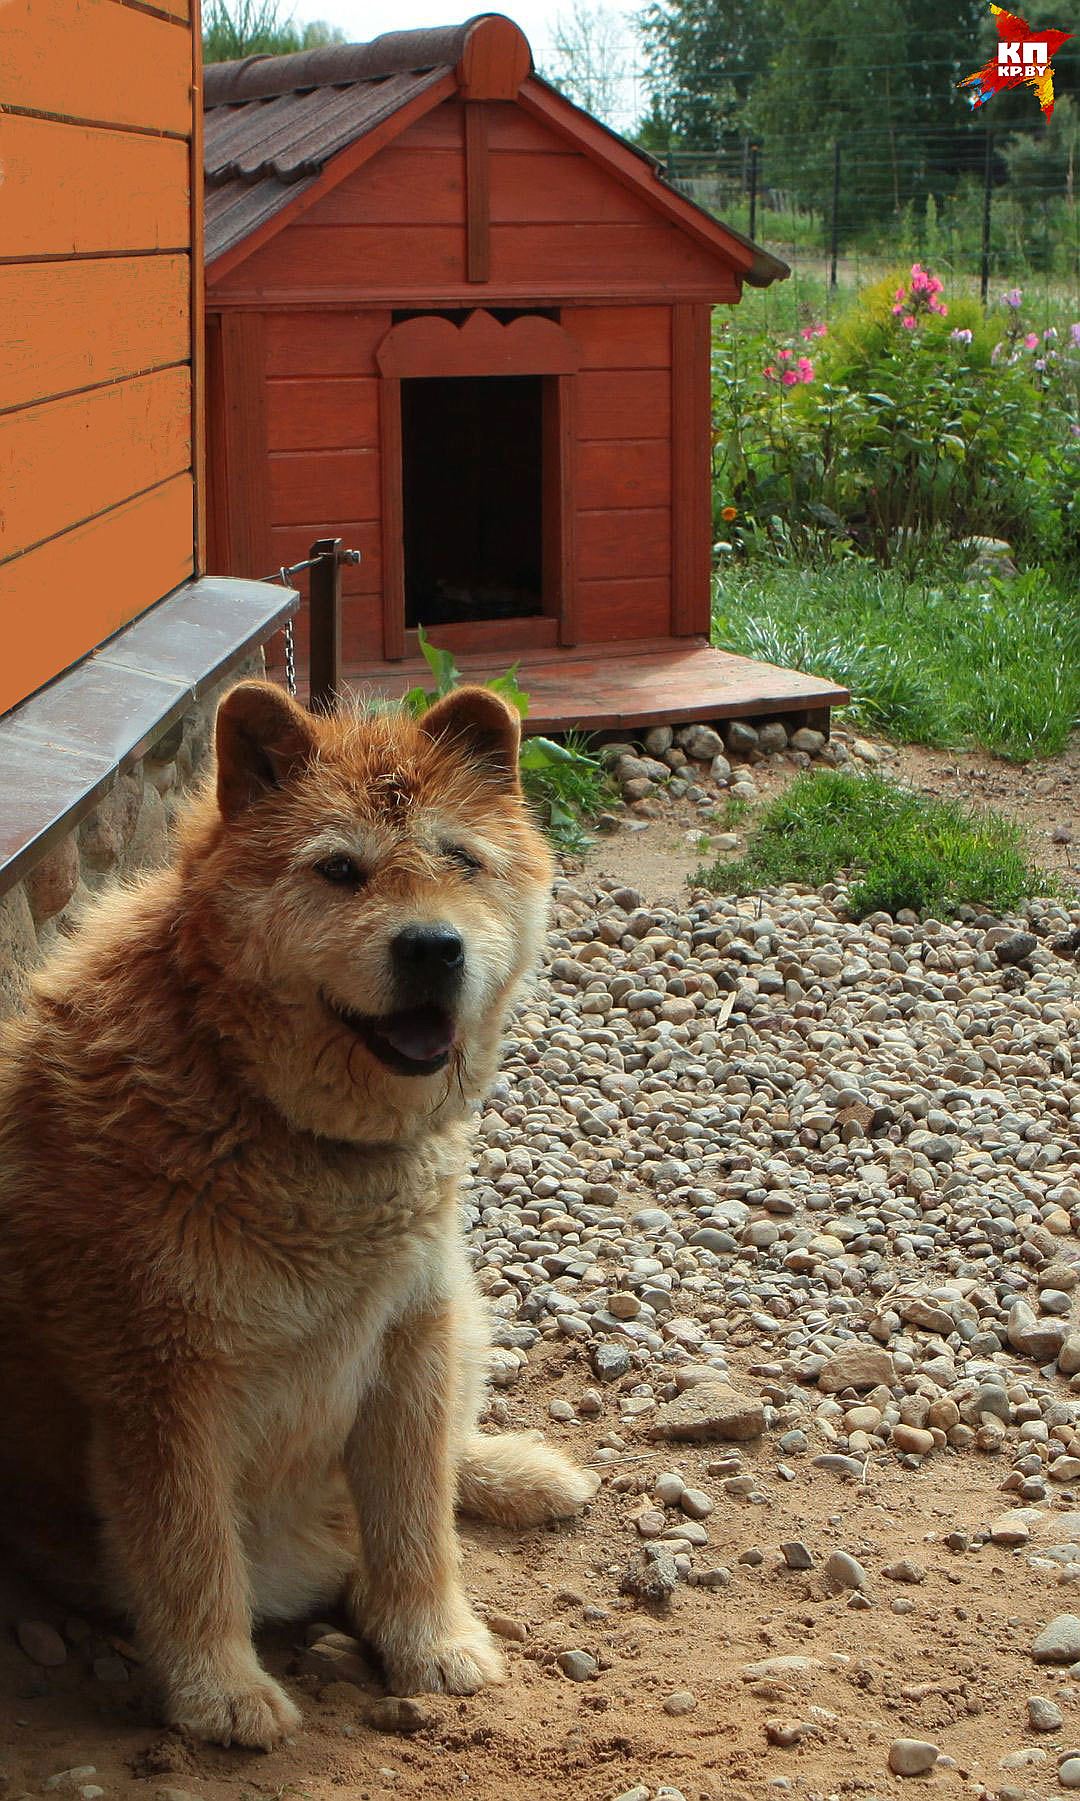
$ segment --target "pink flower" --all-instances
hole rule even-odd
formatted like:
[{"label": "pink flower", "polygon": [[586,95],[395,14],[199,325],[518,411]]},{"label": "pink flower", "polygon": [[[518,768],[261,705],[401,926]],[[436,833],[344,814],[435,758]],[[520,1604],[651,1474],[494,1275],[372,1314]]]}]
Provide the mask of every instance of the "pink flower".
[{"label": "pink flower", "polygon": [[814,328],[815,336],[822,338],[827,335],[828,328],[825,322],[819,322]]},{"label": "pink flower", "polygon": [[1018,310],[1022,304],[1022,293],[1020,289],[1015,287],[1002,296],[1003,304],[1014,310]]},{"label": "pink flower", "polygon": [[798,383],[799,377],[795,370],[791,369],[785,369],[781,378],[783,385],[790,386]]},{"label": "pink flower", "polygon": [[1056,342],[1058,335],[1057,329],[1053,327],[1049,327],[1044,332],[1043,336],[1045,342]]},{"label": "pink flower", "polygon": [[972,342],[973,334],[971,330],[966,328],[956,328],[950,334],[950,341],[961,344],[968,345]]},{"label": "pink flower", "polygon": [[775,365],[771,364],[765,366],[762,371],[763,376],[769,379],[775,380],[777,376],[777,371]]},{"label": "pink flower", "polygon": [[1025,335],[1024,342],[1026,348],[1031,349],[1036,348],[1039,343],[1038,334],[1031,332]]},{"label": "pink flower", "polygon": [[906,298],[906,289],[901,286],[895,291],[894,298],[896,302],[903,302]]},{"label": "pink flower", "polygon": [[915,330],[917,322],[914,316],[908,315],[902,319],[902,327],[906,330]]},{"label": "pink flower", "polygon": [[1070,336],[1071,342],[1074,347],[1080,347],[1080,321],[1070,324]]},{"label": "pink flower", "polygon": [[798,359],[797,367],[799,378],[803,383],[813,382],[814,377],[814,370],[812,362],[808,357],[804,356]]},{"label": "pink flower", "polygon": [[779,350],[778,355],[781,360],[789,360],[793,355],[793,351],[789,348],[784,348]]},{"label": "pink flower", "polygon": [[902,302],[893,306],[891,310],[892,316],[897,317],[904,313],[906,302]]}]

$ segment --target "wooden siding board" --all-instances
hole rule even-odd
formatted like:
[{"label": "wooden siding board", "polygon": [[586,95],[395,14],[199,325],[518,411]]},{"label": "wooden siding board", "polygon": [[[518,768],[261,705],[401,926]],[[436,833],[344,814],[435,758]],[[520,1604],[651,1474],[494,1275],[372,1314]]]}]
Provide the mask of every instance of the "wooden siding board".
[{"label": "wooden siding board", "polygon": [[668,577],[629,577],[583,580],[579,586],[580,640],[582,644],[620,641],[662,636],[667,630],[670,613],[671,588]]},{"label": "wooden siding board", "polygon": [[324,377],[378,375],[374,351],[392,323],[388,309],[368,311],[295,311],[267,314],[265,324],[268,377]]},{"label": "wooden siding board", "polygon": [[[212,283],[216,301],[286,301],[291,294],[308,303],[321,297],[391,299],[397,304],[438,304],[436,297],[453,294],[475,304],[476,291],[465,282],[465,237],[463,225],[430,225],[419,235],[411,225],[318,225],[306,217],[288,227],[286,236],[253,252],[227,281]],[[643,289],[692,292],[716,301],[737,297],[718,277],[715,262],[666,224],[594,224],[585,221],[568,224],[492,224],[490,291],[514,299],[528,295],[541,305],[547,298],[640,296]]]},{"label": "wooden siding board", "polygon": [[584,372],[578,377],[579,437],[581,441],[608,439],[668,439],[671,429],[671,385],[667,369],[654,371]]},{"label": "wooden siding board", "polygon": [[160,256],[0,266],[0,403],[6,410],[186,360],[189,356],[190,276],[187,256]]},{"label": "wooden siding board", "polygon": [[578,457],[578,476],[575,490],[579,507],[584,511],[615,507],[666,507],[671,501],[671,457],[668,442],[662,439],[587,441],[581,444]]},{"label": "wooden siding board", "polygon": [[271,453],[279,451],[369,449],[378,444],[378,381],[370,377],[322,377],[269,380],[266,395],[268,445]]},{"label": "wooden siding board", "polygon": [[271,453],[268,464],[269,516],[274,526],[283,526],[317,519],[321,521],[320,535],[327,535],[338,518],[374,519],[378,516],[380,483],[378,452],[372,449],[362,450],[283,452]]},{"label": "wooden siding board", "polygon": [[399,660],[405,655],[405,603],[403,449],[400,379],[389,377],[382,380],[380,389],[381,557],[383,580],[383,655],[388,660]]},{"label": "wooden siding board", "polygon": [[0,560],[68,529],[73,521],[87,519],[191,466],[190,376],[187,367],[179,367],[0,417],[0,491],[7,497],[0,521]]},{"label": "wooden siding board", "polygon": [[409,144],[407,136],[388,148],[369,164],[349,176],[308,211],[309,224],[361,224],[384,223],[423,225],[438,224],[463,225],[465,217],[465,171],[462,145],[431,150]]},{"label": "wooden siding board", "polygon": [[669,576],[671,553],[671,517],[669,508],[613,509],[601,511],[579,511],[576,518],[578,579],[583,582],[593,578],[620,576]]},{"label": "wooden siding board", "polygon": [[469,282],[484,283],[489,279],[491,264],[491,165],[487,129],[487,107],[478,100],[465,106],[466,213],[466,277]]},{"label": "wooden siding board", "polygon": [[624,306],[567,307],[562,310],[561,322],[582,347],[582,368],[594,371],[609,369],[640,370],[669,368],[671,353],[670,306]]},{"label": "wooden siding board", "polygon": [[262,315],[254,313],[227,315],[221,322],[221,366],[224,421],[225,478],[229,512],[232,566],[226,573],[258,579],[270,569],[270,525],[268,463],[265,405],[265,355]]},{"label": "wooden siding board", "polygon": [[168,21],[109,0],[7,0],[0,12],[0,68],[3,72],[3,104],[69,119],[189,135],[191,127],[191,44],[189,34]]},{"label": "wooden siding board", "polygon": [[711,493],[710,312],[706,307],[678,305],[672,309],[672,410],[674,434],[672,444],[672,631],[674,635],[707,635],[710,627]]},{"label": "wooden siding board", "polygon": [[188,149],[183,142],[14,115],[3,122],[4,206],[0,253],[1,260],[158,249],[185,250],[190,241]]},{"label": "wooden siding board", "polygon": [[[84,655],[192,574],[193,493],[190,474],[184,474],[0,567],[0,628],[4,633],[5,655],[0,666],[0,712],[7,709]],[[48,596],[48,631],[42,631],[42,596]]]},{"label": "wooden siding board", "polygon": [[192,126],[189,146],[188,189],[190,237],[189,334],[190,338],[192,463],[194,483],[193,557],[195,574],[201,576],[207,568],[206,411],[205,262],[204,163],[204,120],[202,82],[202,0],[190,0],[190,29],[189,34],[192,105]]}]

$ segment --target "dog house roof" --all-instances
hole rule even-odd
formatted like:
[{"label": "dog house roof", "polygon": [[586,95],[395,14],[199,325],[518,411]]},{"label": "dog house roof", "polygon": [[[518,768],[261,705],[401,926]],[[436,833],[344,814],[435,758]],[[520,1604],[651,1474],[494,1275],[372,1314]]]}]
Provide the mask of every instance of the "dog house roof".
[{"label": "dog house roof", "polygon": [[[323,192],[335,158],[354,164],[344,153],[370,139],[372,154],[426,110],[456,92],[464,98],[512,100],[526,80],[554,93],[534,72],[529,44],[518,28],[501,14],[482,14],[454,27],[388,33],[366,44],[333,45],[282,57],[257,56],[207,67],[204,75],[206,214],[205,260],[211,265],[257,232],[262,242],[272,221],[292,210],[316,183]],[[638,181],[675,223],[682,222],[729,259],[752,286],[766,286],[788,274],[787,266],[672,188],[654,159],[560,96],[561,105],[589,132],[587,148],[598,161],[623,162],[631,152]]]}]

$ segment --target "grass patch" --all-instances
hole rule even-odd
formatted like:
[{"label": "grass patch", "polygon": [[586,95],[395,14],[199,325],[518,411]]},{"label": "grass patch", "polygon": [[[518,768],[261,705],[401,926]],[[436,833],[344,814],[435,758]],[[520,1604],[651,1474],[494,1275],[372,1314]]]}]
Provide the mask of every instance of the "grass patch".
[{"label": "grass patch", "polygon": [[904,741],[951,748],[975,746],[1017,762],[1061,752],[1080,717],[1080,604],[1068,585],[1034,569],[1007,583],[996,579],[968,584],[952,576],[919,578],[852,558],[815,569],[757,562],[724,570],[717,583],[713,640],[726,649],[832,678],[851,690],[853,713],[868,729],[884,731]]},{"label": "grass patch", "polygon": [[801,775],[761,812],[742,858],[700,869],[691,880],[716,892],[739,896],[792,882],[817,888],[847,872],[857,872],[848,903],[857,919],[880,909],[894,915],[902,908],[946,919],[968,904],[998,914],[1013,911],[1027,897],[1056,891],[1056,879],[1027,860],[1019,827],[995,813],[971,811],[910,792],[879,776],[823,771]]},{"label": "grass patch", "polygon": [[548,836],[558,849],[569,854],[581,854],[592,842],[586,824],[615,798],[616,789],[590,747],[588,735],[578,732],[568,732],[561,737],[560,748],[568,754],[567,760],[554,760],[549,756],[533,757],[528,737],[523,740],[521,763],[522,782],[527,796],[540,816]]}]

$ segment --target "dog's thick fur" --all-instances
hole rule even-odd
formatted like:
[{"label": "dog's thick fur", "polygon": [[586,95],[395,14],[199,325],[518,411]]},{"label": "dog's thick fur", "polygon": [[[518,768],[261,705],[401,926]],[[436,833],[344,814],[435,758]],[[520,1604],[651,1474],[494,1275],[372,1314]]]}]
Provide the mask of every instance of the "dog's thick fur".
[{"label": "dog's thick fur", "polygon": [[[596,1479],[532,1437],[478,1433],[487,1339],[460,1237],[456,1186],[468,1155],[468,1117],[494,1075],[507,1008],[535,959],[546,922],[551,863],[519,791],[517,717],[487,690],[461,689],[418,722],[394,713],[314,719],[269,683],[236,687],[219,709],[217,782],[191,807],[173,866],[105,900],[38,980],[27,1015],[9,1030],[0,1055],[0,1379],[6,1403],[0,1474],[4,1510],[58,1576],[83,1542],[103,1594],[130,1616],[163,1690],[169,1719],[213,1740],[268,1749],[299,1725],[298,1709],[256,1661],[252,1621],[297,1616],[340,1597],[397,1691],[471,1692],[502,1673],[499,1653],[461,1588],[454,1505],[512,1525],[573,1514],[595,1491]],[[449,932],[462,949],[443,1037],[391,1025],[400,1002],[397,940],[405,927]]]}]

